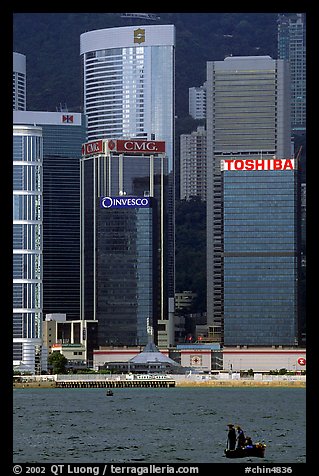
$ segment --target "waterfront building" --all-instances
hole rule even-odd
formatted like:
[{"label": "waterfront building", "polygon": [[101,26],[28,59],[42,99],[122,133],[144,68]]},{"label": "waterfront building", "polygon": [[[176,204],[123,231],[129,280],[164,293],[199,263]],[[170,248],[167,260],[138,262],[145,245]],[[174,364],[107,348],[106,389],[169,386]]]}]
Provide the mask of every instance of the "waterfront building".
[{"label": "waterfront building", "polygon": [[[282,369],[296,373],[306,372],[306,348],[301,348],[280,346],[280,347],[273,346],[271,347],[253,347],[249,348],[228,347],[223,349],[223,369],[231,374],[236,372],[247,373],[250,369],[257,373],[260,372],[280,371]],[[254,379],[258,379],[256,375]],[[260,379],[262,379],[260,374]]]},{"label": "waterfront building", "polygon": [[41,128],[33,126],[23,126],[13,125],[13,132],[13,365],[15,369],[38,373],[46,369],[46,357],[42,352],[42,339],[43,291],[42,230],[43,226],[42,175],[43,141]]},{"label": "waterfront building", "polygon": [[247,159],[252,161],[291,158],[289,65],[287,61],[272,59],[268,56],[228,57],[223,61],[207,62],[207,156],[212,158],[207,164],[207,324],[221,328],[222,342],[225,346],[248,345],[260,346],[283,345],[295,345],[298,341],[298,319],[299,315],[298,278],[300,262],[298,204],[298,170],[247,170],[242,169],[227,170],[221,166],[228,160],[239,160],[240,167]]},{"label": "waterfront building", "polygon": [[287,13],[278,15],[278,58],[288,60],[290,64],[291,78],[291,124],[293,132],[305,132],[306,128],[306,19],[304,13]]},{"label": "waterfront building", "polygon": [[187,344],[178,344],[176,347],[177,351],[180,355],[180,360],[182,367],[186,368],[192,373],[205,373],[207,374],[214,370],[223,370],[223,354],[219,343],[189,343]]},{"label": "waterfront building", "polygon": [[188,200],[192,197],[200,197],[202,201],[206,201],[206,134],[205,127],[201,126],[197,126],[197,131],[194,131],[189,134],[181,134],[180,139],[180,198],[182,199]]},{"label": "waterfront building", "polygon": [[[82,232],[81,251],[81,319],[97,319],[99,323],[99,345],[146,345],[148,337],[148,326],[152,329],[157,340],[158,321],[162,330],[161,345],[168,345],[174,339],[170,330],[174,311],[174,97],[175,29],[173,25],[146,25],[104,29],[82,33],[80,41],[80,50],[83,66],[84,111],[87,116],[87,142],[111,139],[115,141],[127,139],[165,142],[165,156],[153,155],[153,159],[142,154],[86,154],[81,163],[81,228]],[[126,208],[100,207],[100,198],[105,197],[146,197],[150,205]]]},{"label": "waterfront building", "polygon": [[43,346],[45,346],[49,354],[54,351],[58,351],[64,355],[68,360],[70,364],[76,367],[76,364],[93,367],[93,351],[97,346],[97,331],[98,325],[97,321],[73,320],[66,320],[66,314],[52,313],[54,314],[47,314],[43,326],[42,339],[43,337]]},{"label": "waterfront building", "polygon": [[193,87],[189,88],[189,115],[195,119],[198,120],[202,119],[206,119],[206,82],[204,85],[199,87]]},{"label": "waterfront building", "polygon": [[42,231],[43,273],[42,277],[43,287],[43,315],[50,313],[66,313],[68,319],[80,319],[80,166],[81,148],[86,136],[86,124],[84,116],[80,113],[64,112],[14,111],[13,116],[14,124],[36,125],[41,127],[42,131],[43,151],[42,177],[43,195],[43,226]]},{"label": "waterfront building", "polygon": [[26,56],[17,52],[13,52],[13,110],[26,110]]}]

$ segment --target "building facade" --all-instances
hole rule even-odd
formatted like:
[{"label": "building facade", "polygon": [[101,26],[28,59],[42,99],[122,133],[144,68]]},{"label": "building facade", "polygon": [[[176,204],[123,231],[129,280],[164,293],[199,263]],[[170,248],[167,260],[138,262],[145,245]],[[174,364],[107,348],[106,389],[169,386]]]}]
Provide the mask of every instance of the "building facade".
[{"label": "building facade", "polygon": [[33,373],[39,373],[46,368],[45,361],[42,351],[43,282],[42,237],[43,221],[42,173],[43,145],[41,128],[33,126],[21,126],[13,125],[13,132],[13,364],[16,369],[29,371]]},{"label": "building facade", "polygon": [[42,128],[43,146],[43,162],[42,166],[43,182],[43,227],[42,231],[43,257],[43,314],[58,313],[65,313],[68,319],[80,319],[80,168],[81,148],[86,136],[86,125],[85,118],[81,113],[65,112],[15,111],[13,115],[14,124],[38,125]]},{"label": "building facade", "polygon": [[202,119],[206,119],[206,82],[203,86],[197,87],[193,87],[189,88],[189,115],[195,119],[198,120]]},{"label": "building facade", "polygon": [[223,171],[223,200],[224,244],[223,248],[224,298],[224,345],[237,345],[264,346],[279,345],[292,346],[298,344],[298,330],[299,302],[298,291],[300,263],[299,248],[300,241],[298,235],[300,227],[297,214],[298,192],[298,170],[257,170]]},{"label": "building facade", "polygon": [[14,52],[13,55],[13,110],[26,110],[26,56],[20,53]]},{"label": "building facade", "polygon": [[304,132],[306,129],[306,19],[305,14],[301,13],[295,14],[282,14],[278,15],[278,58],[288,60],[290,64],[291,76],[291,118],[292,130],[296,132]]},{"label": "building facade", "polygon": [[[113,149],[104,154],[84,156],[81,162],[81,211],[82,236],[81,247],[81,279],[82,287],[81,314],[88,319],[97,319],[99,327],[99,345],[145,345],[151,332],[157,340],[158,320],[169,318],[168,297],[168,282],[165,274],[167,250],[167,221],[164,196],[168,184],[165,180],[166,160],[163,154],[152,154],[147,157],[142,152],[135,155],[118,153]],[[133,141],[111,140],[101,141],[104,149],[117,142],[133,144]],[[155,142],[137,140],[138,144],[157,144]],[[160,164],[161,173],[154,173]],[[86,146],[91,146],[91,141]],[[141,175],[137,175],[137,169]]]},{"label": "building facade", "polygon": [[221,327],[222,343],[226,345],[295,345],[298,337],[298,234],[297,211],[298,190],[296,170],[244,170],[226,171],[221,167],[224,160],[243,160],[269,160],[275,158],[291,158],[289,64],[282,60],[274,60],[267,56],[251,57],[228,57],[223,61],[207,62],[207,156],[213,158],[207,162],[207,315],[208,325]]},{"label": "building facade", "polygon": [[[87,141],[91,142],[108,139],[116,140],[133,139],[144,141],[165,141],[165,158],[155,158],[152,162],[142,154],[112,154],[111,165],[103,155],[90,155],[82,160],[81,176],[82,216],[82,294],[81,305],[82,319],[98,319],[100,345],[106,345],[113,341],[118,344],[135,345],[147,343],[146,322],[150,323],[156,334],[157,320],[172,318],[171,303],[174,297],[174,86],[175,52],[175,29],[173,25],[148,25],[137,27],[126,27],[97,30],[82,34],[80,47],[83,65],[84,110],[87,117]],[[150,197],[150,207],[100,208],[100,198],[104,197]],[[136,324],[143,319],[143,331],[137,331]],[[91,246],[99,241],[96,250]]]},{"label": "building facade", "polygon": [[43,324],[43,333],[42,331],[43,344],[46,348],[49,354],[54,351],[59,351],[68,359],[71,366],[77,363],[92,367],[93,363],[93,350],[98,346],[97,337],[97,321],[73,320],[66,320],[66,314],[47,314]]},{"label": "building facade", "polygon": [[206,132],[204,126],[198,126],[197,130],[189,134],[181,134],[180,139],[180,198],[182,199],[188,200],[192,197],[199,197],[204,201],[206,201]]}]

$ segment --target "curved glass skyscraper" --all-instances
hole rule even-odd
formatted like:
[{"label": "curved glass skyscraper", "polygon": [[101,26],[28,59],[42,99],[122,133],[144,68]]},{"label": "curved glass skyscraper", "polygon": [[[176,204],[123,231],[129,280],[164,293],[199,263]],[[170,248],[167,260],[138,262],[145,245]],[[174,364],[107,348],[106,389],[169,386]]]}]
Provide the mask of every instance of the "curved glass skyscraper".
[{"label": "curved glass skyscraper", "polygon": [[80,50],[83,60],[84,88],[84,104],[88,122],[88,129],[87,140],[93,140],[103,138],[127,138],[138,137],[142,139],[150,139],[153,133],[157,140],[164,140],[166,144],[166,151],[170,161],[170,170],[173,168],[174,95],[174,65],[175,43],[175,27],[171,25],[148,25],[137,27],[132,26],[98,30],[87,32],[80,36]]},{"label": "curved glass skyscraper", "polygon": [[[82,318],[99,320],[99,345],[116,343],[123,345],[147,344],[146,333],[140,328],[152,322],[168,320],[174,293],[174,91],[175,27],[171,25],[145,25],[97,30],[83,33],[80,39],[80,49],[83,65],[84,112],[87,117],[87,138],[88,142],[103,139],[131,139],[165,141],[165,160],[155,158],[151,167],[148,158],[125,154],[125,158],[113,157],[109,168],[103,156],[84,157],[81,166],[81,221],[82,283],[81,300]],[[99,205],[103,191],[102,182],[108,184],[107,193],[111,195],[148,196],[152,198],[152,207],[147,210],[100,210]],[[147,249],[147,259],[141,259],[139,254],[144,245]],[[141,317],[142,308],[152,309]],[[154,275],[154,283],[150,278],[149,273]],[[160,271],[158,262],[163,267]]]}]

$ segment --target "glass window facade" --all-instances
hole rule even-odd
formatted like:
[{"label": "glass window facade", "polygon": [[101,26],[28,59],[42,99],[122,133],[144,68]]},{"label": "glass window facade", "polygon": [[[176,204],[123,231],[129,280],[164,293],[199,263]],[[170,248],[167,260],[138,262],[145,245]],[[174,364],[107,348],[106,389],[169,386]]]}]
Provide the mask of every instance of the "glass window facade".
[{"label": "glass window facade", "polygon": [[[145,156],[126,157],[120,158],[116,154],[110,157],[90,158],[81,162],[81,174],[83,186],[81,195],[82,225],[82,258],[81,262],[82,304],[82,313],[89,319],[97,319],[99,328],[99,345],[147,345],[147,325],[152,325],[156,337],[157,319],[163,312],[167,313],[168,277],[165,272],[167,268],[168,242],[167,228],[168,215],[165,202],[161,199],[168,187],[165,160],[154,158],[154,172],[157,168],[159,173],[154,173],[154,196],[150,198],[152,207],[130,209],[112,208],[106,209],[100,208],[100,196],[119,196],[119,192],[122,187],[118,182],[123,181],[125,193],[124,197],[141,197],[148,196],[150,189],[150,158]],[[109,190],[108,173],[111,178]]]},{"label": "glass window facade", "polygon": [[65,313],[68,319],[80,319],[80,168],[81,146],[85,140],[86,134],[84,117],[82,117],[81,125],[42,125],[43,133],[43,311],[44,315],[50,313]]},{"label": "glass window facade", "polygon": [[99,325],[100,345],[144,345],[148,342],[147,326],[154,324],[156,315],[154,306],[157,302],[156,289],[157,282],[156,277],[158,273],[156,261],[157,249],[156,221],[154,222],[156,211],[156,203],[154,203],[155,208],[115,209],[99,209],[98,214],[98,228],[97,279],[98,284],[97,299],[97,309]]},{"label": "glass window facade", "polygon": [[297,171],[225,171],[223,175],[224,203],[223,208],[224,224],[224,345],[295,345],[298,337],[298,244],[299,246],[297,219]]}]

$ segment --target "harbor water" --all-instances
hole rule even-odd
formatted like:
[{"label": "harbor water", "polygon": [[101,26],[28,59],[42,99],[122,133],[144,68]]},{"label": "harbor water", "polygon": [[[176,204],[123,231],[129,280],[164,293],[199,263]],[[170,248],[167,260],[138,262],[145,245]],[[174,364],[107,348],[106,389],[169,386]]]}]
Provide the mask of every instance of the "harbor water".
[{"label": "harbor water", "polygon": [[[265,458],[258,461],[264,463],[306,463],[306,388],[264,388],[177,387],[173,388],[127,388],[115,389],[112,396],[106,396],[106,389],[13,389],[13,463],[184,463],[242,463],[243,459],[227,459],[224,455],[228,423],[238,424],[254,442],[260,441],[266,444]],[[256,458],[245,458],[245,462],[256,462]]]}]

